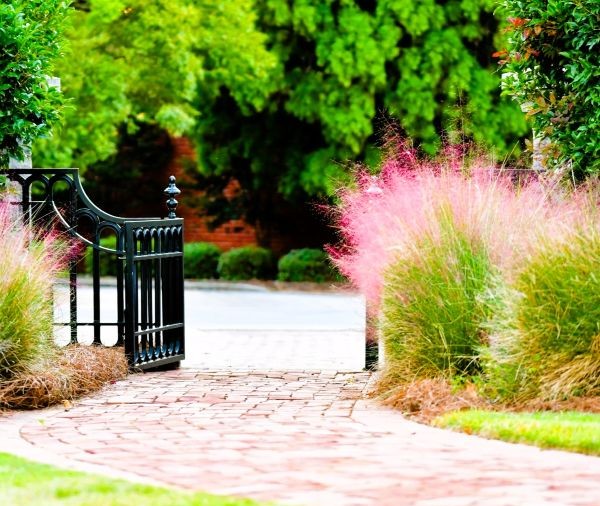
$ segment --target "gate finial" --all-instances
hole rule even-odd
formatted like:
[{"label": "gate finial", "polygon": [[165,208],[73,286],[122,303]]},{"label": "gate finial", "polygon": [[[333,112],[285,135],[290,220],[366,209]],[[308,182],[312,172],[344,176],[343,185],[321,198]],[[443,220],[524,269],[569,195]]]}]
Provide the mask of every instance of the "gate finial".
[{"label": "gate finial", "polygon": [[179,202],[174,198],[182,192],[177,188],[176,183],[176,178],[172,174],[169,178],[169,183],[168,187],[164,189],[164,194],[169,197],[166,203],[167,207],[169,211],[168,218],[176,218],[176,209]]}]

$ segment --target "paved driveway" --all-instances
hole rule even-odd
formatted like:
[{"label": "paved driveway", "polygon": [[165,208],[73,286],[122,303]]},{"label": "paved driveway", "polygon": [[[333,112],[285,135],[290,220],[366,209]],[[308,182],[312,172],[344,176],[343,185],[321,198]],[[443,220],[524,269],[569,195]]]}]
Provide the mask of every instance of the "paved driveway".
[{"label": "paved driveway", "polygon": [[[401,415],[365,399],[371,373],[330,371],[331,367],[359,368],[358,351],[364,351],[364,305],[360,297],[330,294],[303,294],[236,291],[226,293],[189,290],[187,294],[188,355],[187,366],[175,371],[135,374],[87,399],[80,400],[68,412],[60,408],[1,417],[0,449],[56,464],[121,476],[136,480],[222,494],[233,494],[290,505],[331,506],[600,506],[600,459],[486,440],[420,425],[404,419]],[[348,353],[348,362],[334,361]],[[276,364],[288,364],[279,371],[273,370]],[[87,310],[82,296],[82,313]]]},{"label": "paved driveway", "polygon": [[199,371],[189,367],[176,371],[132,375],[96,396],[80,401],[70,410],[55,409],[0,421],[3,436],[0,448],[54,463],[188,489],[245,496],[292,506],[596,506],[600,505],[600,459],[492,441],[424,426],[405,420],[400,414],[360,399],[368,387],[369,373]]},{"label": "paved driveway", "polygon": [[[316,370],[361,371],[365,365],[365,303],[362,296],[348,293],[318,292],[270,291],[264,288],[240,284],[227,289],[208,283],[192,283],[187,286],[185,294],[186,340],[186,359],[183,366],[207,369],[266,370]],[[78,291],[78,316],[84,321],[92,321],[92,288],[83,284]],[[112,321],[116,320],[116,295],[113,287],[108,286],[101,289],[102,318]],[[68,321],[68,293],[62,288],[56,292],[56,317],[61,321]],[[92,342],[92,328],[81,327],[80,336],[84,342]],[[103,342],[113,343],[117,339],[112,329],[108,328],[103,331]],[[69,338],[66,327],[58,338],[63,342]]]}]

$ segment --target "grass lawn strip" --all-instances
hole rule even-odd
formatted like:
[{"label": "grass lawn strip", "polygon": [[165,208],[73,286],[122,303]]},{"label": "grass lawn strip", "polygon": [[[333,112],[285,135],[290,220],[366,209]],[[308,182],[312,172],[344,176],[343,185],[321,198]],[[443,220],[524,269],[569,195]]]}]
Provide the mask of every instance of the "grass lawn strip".
[{"label": "grass lawn strip", "polygon": [[480,410],[467,410],[447,413],[436,418],[433,422],[435,426],[458,430],[470,434],[476,434],[489,438],[518,443],[532,444],[539,447],[564,450],[600,456],[600,414],[573,412],[504,413]]},{"label": "grass lawn strip", "polygon": [[122,480],[117,480],[74,471],[63,470],[52,466],[33,462],[8,454],[0,453],[0,504],[26,506],[129,506],[137,504],[147,506],[259,506],[260,503],[245,499],[219,497],[201,493],[190,493],[159,487],[135,484]]}]

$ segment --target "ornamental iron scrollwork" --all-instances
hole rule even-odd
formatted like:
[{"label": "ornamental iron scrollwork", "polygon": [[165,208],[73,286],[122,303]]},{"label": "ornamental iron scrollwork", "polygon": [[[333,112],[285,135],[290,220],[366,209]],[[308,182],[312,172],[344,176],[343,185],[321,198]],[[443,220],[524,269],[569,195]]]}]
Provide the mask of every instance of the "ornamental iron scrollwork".
[{"label": "ornamental iron scrollwork", "polygon": [[[116,328],[116,338],[108,345],[123,345],[131,367],[146,369],[177,364],[184,358],[183,219],[176,217],[177,197],[180,192],[172,175],[165,191],[168,218],[125,218],[111,215],[95,205],[85,192],[77,169],[9,169],[5,175],[20,188],[20,196],[11,198],[11,203],[19,207],[24,221],[38,226],[58,228],[87,250],[86,255],[91,258],[93,309],[92,321],[83,321],[78,315],[77,293],[80,258],[69,259],[69,321],[55,324],[70,327],[70,343],[80,343],[79,330],[85,326],[93,329],[93,344],[108,344],[103,338],[103,330]],[[102,291],[111,287],[116,291],[116,318],[108,319],[103,316],[103,302]],[[109,257],[116,266],[115,282],[107,282],[101,276],[100,261]],[[115,237],[114,246],[101,243],[104,237]]]}]

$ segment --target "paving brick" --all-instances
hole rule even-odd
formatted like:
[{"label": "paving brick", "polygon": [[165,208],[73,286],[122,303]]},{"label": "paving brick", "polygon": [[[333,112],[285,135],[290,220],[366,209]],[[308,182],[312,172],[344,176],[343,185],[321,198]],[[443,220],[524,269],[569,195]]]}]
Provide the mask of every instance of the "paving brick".
[{"label": "paving brick", "polygon": [[[40,452],[48,452],[73,464],[95,463],[114,472],[133,473],[153,483],[270,500],[282,504],[314,506],[518,506],[599,506],[600,496],[597,481],[600,476],[600,459],[491,441],[415,424],[363,397],[367,392],[371,375],[310,371],[244,371],[216,372],[194,369],[135,375],[104,390],[97,396],[77,402],[69,412],[59,410],[21,415],[18,437]],[[15,439],[0,441],[0,449],[9,450]],[[0,415],[0,427],[12,418]]]}]

